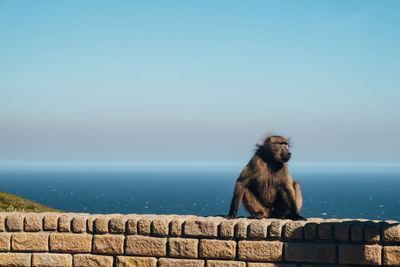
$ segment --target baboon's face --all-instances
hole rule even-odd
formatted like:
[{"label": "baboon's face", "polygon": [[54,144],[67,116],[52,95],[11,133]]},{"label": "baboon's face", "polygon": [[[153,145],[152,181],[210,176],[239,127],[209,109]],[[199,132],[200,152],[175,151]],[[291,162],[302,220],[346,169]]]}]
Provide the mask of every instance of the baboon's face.
[{"label": "baboon's face", "polygon": [[273,136],[266,139],[265,143],[266,147],[270,150],[275,160],[283,163],[289,161],[291,154],[289,148],[289,144],[288,140],[282,137],[278,136]]}]

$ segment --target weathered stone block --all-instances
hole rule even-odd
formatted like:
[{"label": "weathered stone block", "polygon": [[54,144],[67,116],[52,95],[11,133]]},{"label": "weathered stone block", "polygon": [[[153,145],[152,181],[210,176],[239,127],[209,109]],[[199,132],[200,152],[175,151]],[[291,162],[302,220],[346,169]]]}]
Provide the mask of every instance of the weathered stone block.
[{"label": "weathered stone block", "polygon": [[126,220],[124,218],[120,217],[114,217],[110,219],[109,223],[110,233],[124,233],[125,231]]},{"label": "weathered stone block", "polygon": [[400,246],[385,246],[383,249],[383,265],[388,266],[400,266]]},{"label": "weathered stone block", "polygon": [[[248,265],[248,267],[296,267],[296,264],[292,264],[276,263],[253,263],[249,262]],[[320,265],[322,266],[317,265],[313,265],[313,267],[332,267],[334,266],[326,265]],[[302,265],[302,267],[305,267],[305,265]]]},{"label": "weathered stone block", "polygon": [[34,253],[32,256],[32,267],[72,267],[72,255],[66,254],[45,253]]},{"label": "weathered stone block", "polygon": [[275,220],[273,221],[272,221],[268,229],[268,237],[272,239],[280,239],[282,236],[282,232],[284,224],[288,221],[282,220]]},{"label": "weathered stone block", "polygon": [[258,220],[254,221],[254,219],[248,226],[248,237],[250,238],[259,239],[263,239],[267,237],[267,230],[270,223],[269,221],[262,220]]},{"label": "weathered stone block", "polygon": [[317,228],[318,224],[313,222],[305,224],[304,229],[304,236],[305,240],[313,240],[317,239]]},{"label": "weathered stone block", "polygon": [[286,240],[303,240],[303,229],[306,222],[302,221],[291,221],[285,224],[284,235]]},{"label": "weathered stone block", "polygon": [[59,217],[58,222],[58,231],[61,232],[70,232],[71,230],[71,222],[72,218],[69,216],[63,215]]},{"label": "weathered stone block", "polygon": [[399,243],[400,241],[400,224],[395,224],[391,225],[388,225],[384,227],[382,236],[382,240],[383,242],[392,243]]},{"label": "weathered stone block", "polygon": [[169,246],[169,251],[168,255],[172,257],[189,258],[197,258],[198,256],[198,241],[197,239],[175,238],[169,238],[168,242]]},{"label": "weathered stone block", "polygon": [[234,241],[217,240],[207,239],[204,239],[200,240],[200,247],[199,251],[200,257],[206,258],[225,259],[233,259],[235,258],[236,250],[236,242]]},{"label": "weathered stone block", "polygon": [[350,237],[350,224],[346,223],[338,223],[334,225],[334,236],[336,240],[341,241],[348,241]]},{"label": "weathered stone block", "polygon": [[239,241],[238,246],[238,253],[239,259],[243,260],[256,261],[282,261],[282,253],[283,243],[276,241]]},{"label": "weathered stone block", "polygon": [[181,236],[182,234],[182,226],[184,222],[184,220],[182,219],[176,218],[178,219],[174,219],[171,221],[170,230],[170,235],[173,236]]},{"label": "weathered stone block", "polygon": [[339,252],[338,259],[340,264],[356,264],[377,265],[381,265],[381,254],[382,250],[381,246],[377,245],[356,245],[344,244],[339,246]]},{"label": "weathered stone block", "polygon": [[364,235],[365,241],[370,242],[379,242],[380,240],[380,229],[378,225],[376,224],[372,224],[370,225],[366,225],[364,228]]},{"label": "weathered stone block", "polygon": [[91,252],[92,244],[92,235],[84,234],[77,234],[61,233],[63,234],[55,233],[51,233],[50,236],[50,251],[59,252]]},{"label": "weathered stone block", "polygon": [[235,261],[227,261],[211,260],[207,260],[206,266],[209,267],[246,267],[246,263],[245,262]]},{"label": "weathered stone block", "polygon": [[156,267],[157,265],[157,260],[156,258],[148,257],[138,257],[122,256],[118,256],[116,259],[116,267]]},{"label": "weathered stone block", "polygon": [[72,232],[77,233],[82,233],[87,231],[87,217],[81,216],[77,216],[72,219],[71,228],[72,228]]},{"label": "weathered stone block", "polygon": [[12,234],[6,233],[1,233],[0,236],[0,251],[10,251],[11,235]]},{"label": "weathered stone block", "polygon": [[162,238],[143,236],[138,236],[135,235],[131,236],[126,236],[126,245],[125,250],[127,255],[151,256],[166,256],[166,246],[167,240],[166,238]]},{"label": "weathered stone block", "polygon": [[137,234],[137,220],[135,219],[129,218],[126,223],[126,232],[129,234]]},{"label": "weathered stone block", "polygon": [[151,231],[153,235],[160,236],[167,236],[169,231],[169,220],[167,219],[156,219],[152,221],[151,227]]},{"label": "weathered stone block", "polygon": [[31,254],[29,253],[0,253],[0,266],[3,267],[30,267],[31,265]]},{"label": "weathered stone block", "polygon": [[43,219],[43,230],[48,231],[53,231],[57,230],[58,219],[59,215],[55,213],[54,214],[50,213],[51,214],[45,214],[44,218]]},{"label": "weathered stone block", "polygon": [[285,248],[285,260],[289,261],[300,262],[308,262],[313,263],[317,262],[324,263],[334,263],[336,258],[336,246],[332,244],[325,244],[303,243],[286,243]]},{"label": "weathered stone block", "polygon": [[245,239],[247,236],[247,230],[249,222],[246,220],[239,220],[235,226],[235,237],[241,239]]},{"label": "weathered stone block", "polygon": [[184,234],[190,236],[200,236],[213,237],[217,237],[218,233],[218,223],[215,221],[208,220],[204,219],[188,219],[184,224]]},{"label": "weathered stone block", "polygon": [[93,251],[94,253],[105,254],[123,254],[124,248],[124,239],[125,239],[123,235],[114,235],[107,234],[103,235],[94,235],[93,240]]},{"label": "weathered stone block", "polygon": [[4,215],[0,215],[0,232],[4,232],[5,230],[5,222],[6,216]]},{"label": "weathered stone block", "polygon": [[12,249],[15,251],[48,251],[48,244],[49,234],[47,233],[16,233],[12,235]]},{"label": "weathered stone block", "polygon": [[204,261],[202,260],[196,260],[178,259],[160,258],[159,261],[159,267],[174,267],[178,266],[187,267],[203,267],[204,265]]},{"label": "weathered stone block", "polygon": [[361,242],[363,241],[363,226],[359,224],[354,224],[356,225],[351,225],[351,239],[352,241]]},{"label": "weathered stone block", "polygon": [[150,218],[146,218],[140,218],[138,221],[137,225],[138,233],[142,235],[150,235],[151,231],[151,224],[152,220]]},{"label": "weathered stone block", "polygon": [[113,257],[111,256],[103,256],[87,254],[78,254],[74,255],[73,260],[74,267],[113,267]]},{"label": "weathered stone block", "polygon": [[108,226],[109,218],[105,217],[106,216],[102,216],[97,218],[94,220],[94,232],[99,234],[108,233]]},{"label": "weathered stone block", "polygon": [[222,221],[219,226],[219,235],[222,237],[230,238],[234,237],[235,232],[234,230],[235,226],[235,222],[231,220],[227,221]]},{"label": "weathered stone block", "polygon": [[34,232],[41,231],[42,229],[42,223],[43,219],[42,216],[39,215],[27,214],[24,221],[24,230],[27,232]]},{"label": "weathered stone block", "polygon": [[331,223],[322,223],[317,226],[318,231],[318,236],[320,240],[329,240],[333,239],[333,227]]},{"label": "weathered stone block", "polygon": [[24,216],[18,213],[14,214],[11,214],[7,216],[6,221],[6,227],[7,231],[23,231],[24,221]]}]

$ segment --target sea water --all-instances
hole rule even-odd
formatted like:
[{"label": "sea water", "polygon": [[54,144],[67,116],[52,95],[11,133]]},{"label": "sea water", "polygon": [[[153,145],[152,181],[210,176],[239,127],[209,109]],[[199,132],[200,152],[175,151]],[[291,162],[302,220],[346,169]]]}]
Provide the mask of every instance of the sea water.
[{"label": "sea water", "polygon": [[[127,167],[115,166],[111,168],[77,166],[50,166],[21,167],[17,165],[5,166],[0,167],[0,191],[17,195],[66,212],[141,214],[189,214],[205,216],[227,215],[236,179],[240,172],[241,166],[226,166],[222,168],[211,165],[185,166],[166,166],[138,165]],[[357,165],[326,166],[309,164],[290,168],[293,178],[301,183],[304,201],[301,214],[306,217],[339,218],[360,218],[386,220],[400,220],[400,167]],[[239,211],[239,216],[250,216],[242,207]]]}]

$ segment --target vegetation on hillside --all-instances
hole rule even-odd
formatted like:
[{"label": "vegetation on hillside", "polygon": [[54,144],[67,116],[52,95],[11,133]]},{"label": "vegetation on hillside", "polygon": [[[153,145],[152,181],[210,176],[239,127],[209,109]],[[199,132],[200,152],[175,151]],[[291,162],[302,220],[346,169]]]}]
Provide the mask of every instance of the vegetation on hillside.
[{"label": "vegetation on hillside", "polygon": [[10,212],[14,211],[29,212],[60,212],[60,211],[35,202],[18,196],[0,191],[0,211],[5,211]]}]

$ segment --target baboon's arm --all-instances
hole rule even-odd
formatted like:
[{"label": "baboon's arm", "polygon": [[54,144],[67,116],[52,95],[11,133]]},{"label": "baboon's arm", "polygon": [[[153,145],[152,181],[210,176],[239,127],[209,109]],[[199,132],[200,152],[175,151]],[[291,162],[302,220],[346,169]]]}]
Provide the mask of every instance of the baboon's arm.
[{"label": "baboon's arm", "polygon": [[290,212],[288,216],[287,215],[287,219],[298,220],[307,220],[299,214],[298,206],[296,203],[295,193],[293,188],[287,184],[286,184],[283,189],[284,193],[283,195],[283,199],[286,203],[286,204],[289,208]]},{"label": "baboon's arm", "polygon": [[245,183],[242,181],[240,181],[238,180],[235,186],[234,194],[231,202],[230,209],[229,213],[227,217],[230,218],[236,218],[240,204],[242,201],[245,189]]}]

